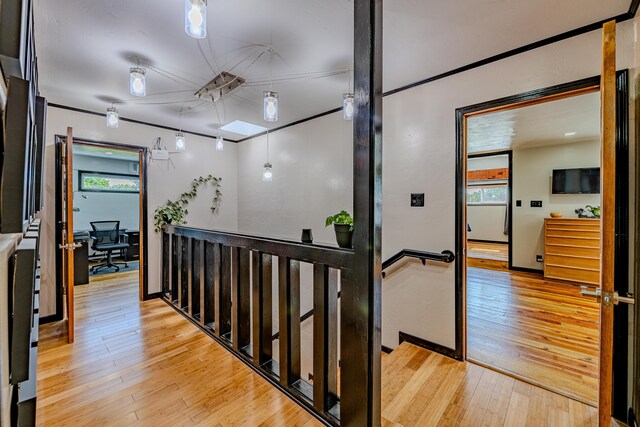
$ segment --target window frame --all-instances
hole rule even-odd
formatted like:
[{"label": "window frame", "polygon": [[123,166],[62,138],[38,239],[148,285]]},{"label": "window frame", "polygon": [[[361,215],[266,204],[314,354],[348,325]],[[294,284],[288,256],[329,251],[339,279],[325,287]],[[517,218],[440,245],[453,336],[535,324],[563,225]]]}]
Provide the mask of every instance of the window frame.
[{"label": "window frame", "polygon": [[[468,183],[465,192],[465,200],[468,206],[508,206],[509,202],[509,186],[508,182],[492,183],[488,183],[483,183],[474,184]],[[480,189],[481,196],[481,200],[484,194],[483,189],[493,187],[503,187],[506,189],[505,200],[504,202],[482,202],[484,201],[476,202],[471,202],[467,200],[469,190],[476,188]]]},{"label": "window frame", "polygon": [[[140,175],[132,174],[127,174],[104,172],[93,171],[83,170],[78,170],[78,191],[83,192],[96,192],[107,193],[130,194],[136,194],[140,193]],[[123,190],[111,189],[89,188],[85,188],[83,184],[83,175],[88,175],[96,177],[113,178],[135,178],[138,182],[138,190]]]}]

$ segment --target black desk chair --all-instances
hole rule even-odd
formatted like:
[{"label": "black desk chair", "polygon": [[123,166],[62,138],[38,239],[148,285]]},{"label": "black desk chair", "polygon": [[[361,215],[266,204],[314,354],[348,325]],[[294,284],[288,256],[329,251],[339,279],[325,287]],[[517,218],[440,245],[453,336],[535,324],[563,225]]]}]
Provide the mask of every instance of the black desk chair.
[{"label": "black desk chair", "polygon": [[119,264],[128,267],[127,262],[117,263],[113,262],[112,256],[112,252],[115,251],[129,248],[129,244],[125,241],[121,241],[121,237],[126,240],[126,236],[121,236],[119,225],[119,221],[96,221],[90,223],[93,229],[90,233],[93,251],[106,252],[107,256],[106,262],[92,267],[91,272],[95,274],[101,269],[115,267],[116,272],[120,270]]}]

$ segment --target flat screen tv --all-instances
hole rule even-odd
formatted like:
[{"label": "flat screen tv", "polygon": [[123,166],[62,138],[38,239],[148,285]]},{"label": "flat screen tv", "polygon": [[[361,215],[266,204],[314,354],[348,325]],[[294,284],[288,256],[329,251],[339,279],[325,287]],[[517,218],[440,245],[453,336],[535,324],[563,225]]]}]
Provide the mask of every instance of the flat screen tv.
[{"label": "flat screen tv", "polygon": [[563,169],[553,170],[552,185],[552,194],[600,194],[600,168],[577,168],[575,169]]}]

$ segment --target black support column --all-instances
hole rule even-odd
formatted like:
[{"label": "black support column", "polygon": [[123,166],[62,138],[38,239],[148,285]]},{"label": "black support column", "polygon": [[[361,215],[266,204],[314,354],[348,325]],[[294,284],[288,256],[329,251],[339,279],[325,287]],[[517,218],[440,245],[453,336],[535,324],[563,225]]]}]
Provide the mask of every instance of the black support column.
[{"label": "black support column", "polygon": [[381,228],[382,216],[382,0],[354,0],[354,62],[355,100],[356,111],[354,125],[354,268],[346,273],[342,291],[341,314],[341,424],[347,426],[379,426],[381,422]]}]

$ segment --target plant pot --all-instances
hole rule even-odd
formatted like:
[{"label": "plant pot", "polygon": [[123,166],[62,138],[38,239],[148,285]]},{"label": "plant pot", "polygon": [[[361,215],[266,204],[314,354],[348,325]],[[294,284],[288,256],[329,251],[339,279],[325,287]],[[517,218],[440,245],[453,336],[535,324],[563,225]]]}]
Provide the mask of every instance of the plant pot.
[{"label": "plant pot", "polygon": [[334,223],[334,229],[336,236],[336,240],[339,247],[344,248],[349,248],[349,249],[353,248],[353,232],[350,228],[350,225],[346,224],[340,224]]}]

